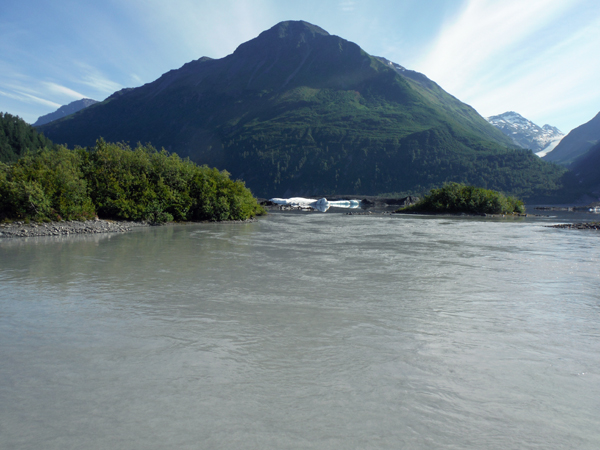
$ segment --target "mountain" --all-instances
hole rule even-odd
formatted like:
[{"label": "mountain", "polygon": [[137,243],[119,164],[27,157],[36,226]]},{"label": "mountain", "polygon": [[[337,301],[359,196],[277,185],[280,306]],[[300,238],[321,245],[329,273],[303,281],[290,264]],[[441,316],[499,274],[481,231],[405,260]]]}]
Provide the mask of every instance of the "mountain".
[{"label": "mountain", "polygon": [[518,151],[511,140],[481,117],[475,110],[444,91],[425,76],[368,54],[357,45],[306,22],[292,21],[280,23],[240,46],[231,54],[221,59],[201,58],[166,73],[156,80],[143,86],[115,93],[103,102],[40,128],[52,140],[70,145],[91,146],[100,136],[109,141],[149,142],[197,162],[228,170],[236,178],[242,178],[256,195],[269,197],[314,194],[368,194],[418,192],[453,181],[473,184],[524,196],[547,195],[560,188],[563,170],[542,161],[529,152]]},{"label": "mountain", "polygon": [[581,156],[588,152],[596,143],[600,142],[600,112],[595,117],[588,122],[574,129],[566,135],[555,149],[544,157],[544,160],[558,163],[567,166]]},{"label": "mountain", "polygon": [[539,126],[515,112],[511,111],[498,115],[492,116],[487,118],[488,122],[500,130],[506,135],[511,138],[514,144],[523,149],[529,149],[541,157],[554,149],[565,135],[560,130],[547,124],[540,128]]},{"label": "mountain", "polygon": [[32,126],[19,117],[6,113],[0,113],[0,163],[5,163],[14,162],[27,152],[36,150],[42,148],[55,148],[55,145],[48,139],[41,134]]},{"label": "mountain", "polygon": [[75,113],[94,104],[98,103],[97,101],[92,99],[85,98],[69,103],[68,105],[62,106],[54,112],[39,117],[33,126],[40,126],[62,118]]},{"label": "mountain", "polygon": [[600,198],[600,142],[593,146],[584,154],[574,161],[569,168],[574,174],[579,185],[587,190],[597,198]]}]

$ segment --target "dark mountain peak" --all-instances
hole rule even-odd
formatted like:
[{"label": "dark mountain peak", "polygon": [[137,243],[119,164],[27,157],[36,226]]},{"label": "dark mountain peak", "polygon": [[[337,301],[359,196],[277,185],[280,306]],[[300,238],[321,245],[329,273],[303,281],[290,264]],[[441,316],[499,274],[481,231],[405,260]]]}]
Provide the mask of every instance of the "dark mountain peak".
[{"label": "dark mountain peak", "polygon": [[304,21],[284,21],[277,24],[270,29],[260,34],[265,36],[274,35],[281,39],[293,39],[300,38],[306,41],[314,38],[320,35],[329,36],[330,34],[325,30],[317,26]]},{"label": "dark mountain peak", "polygon": [[280,45],[296,47],[312,42],[321,37],[330,35],[327,31],[317,26],[302,20],[289,20],[285,22],[280,22],[276,25],[261,33],[255,38],[240,45],[234,53],[243,53],[258,46],[265,46]]},{"label": "dark mountain peak", "polygon": [[295,48],[310,45],[319,39],[330,35],[328,32],[319,27],[304,21],[284,21],[263,32],[257,37],[249,41],[242,44],[235,50],[234,55],[245,56],[243,55],[261,53],[265,50],[271,51],[275,48]]},{"label": "dark mountain peak", "polygon": [[321,28],[304,21],[285,21],[263,32],[257,37],[239,46],[232,55],[225,57],[220,64],[222,69],[216,84],[223,85],[223,89],[231,93],[243,90],[263,90],[270,91],[303,86],[314,88],[347,88],[374,75],[376,71],[371,68],[371,58],[356,44],[330,34]]}]

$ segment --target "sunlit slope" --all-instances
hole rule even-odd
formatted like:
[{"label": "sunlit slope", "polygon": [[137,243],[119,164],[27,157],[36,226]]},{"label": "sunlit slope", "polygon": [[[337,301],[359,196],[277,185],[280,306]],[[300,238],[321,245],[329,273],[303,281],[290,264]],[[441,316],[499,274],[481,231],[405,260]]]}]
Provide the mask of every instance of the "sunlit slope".
[{"label": "sunlit slope", "polygon": [[150,142],[198,162],[216,166],[244,179],[255,194],[263,196],[290,194],[364,193],[423,191],[448,181],[457,181],[500,190],[521,196],[542,195],[558,190],[563,170],[543,162],[533,155],[515,150],[508,138],[488,123],[474,110],[443,91],[439,86],[416,72],[403,73],[380,59],[370,56],[358,46],[306,22],[282,22],[254,39],[239,46],[233,54],[221,59],[202,58],[165,74],[157,80],[141,87],[117,93],[104,102],[40,129],[55,142],[86,146],[92,145],[99,136],[111,141]]}]

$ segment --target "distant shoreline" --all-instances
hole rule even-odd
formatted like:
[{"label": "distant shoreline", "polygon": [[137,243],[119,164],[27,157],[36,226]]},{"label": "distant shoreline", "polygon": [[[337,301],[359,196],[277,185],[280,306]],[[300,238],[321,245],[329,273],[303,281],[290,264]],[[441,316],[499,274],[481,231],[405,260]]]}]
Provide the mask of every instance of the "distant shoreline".
[{"label": "distant shoreline", "polygon": [[539,215],[523,213],[503,214],[477,213],[455,212],[448,212],[444,211],[440,212],[424,211],[397,211],[392,211],[392,214],[405,215],[416,215],[439,216],[455,216],[478,217],[501,218],[510,218],[533,217],[538,217]]},{"label": "distant shoreline", "polygon": [[566,229],[589,230],[600,230],[600,222],[585,222],[581,223],[559,224],[547,226],[550,228]]}]

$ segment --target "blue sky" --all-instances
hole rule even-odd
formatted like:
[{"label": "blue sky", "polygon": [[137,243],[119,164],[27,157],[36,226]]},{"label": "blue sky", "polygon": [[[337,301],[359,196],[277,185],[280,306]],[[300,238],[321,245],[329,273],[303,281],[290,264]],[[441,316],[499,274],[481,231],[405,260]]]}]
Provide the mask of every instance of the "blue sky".
[{"label": "blue sky", "polygon": [[370,54],[382,56],[406,67],[424,73],[450,93],[487,116],[513,110],[540,125],[548,123],[566,132],[590,119],[600,111],[600,2],[596,0],[317,0],[292,1],[270,0],[119,0],[53,0],[3,0],[0,4],[0,110],[19,116],[31,123],[38,117],[74,100],[85,97],[102,100],[122,87],[135,87],[154,80],[164,73],[202,56],[221,58],[234,51],[237,46],[283,20],[306,20],[359,45]]}]

